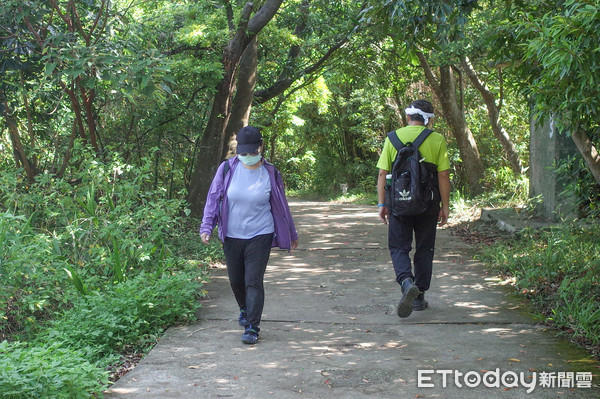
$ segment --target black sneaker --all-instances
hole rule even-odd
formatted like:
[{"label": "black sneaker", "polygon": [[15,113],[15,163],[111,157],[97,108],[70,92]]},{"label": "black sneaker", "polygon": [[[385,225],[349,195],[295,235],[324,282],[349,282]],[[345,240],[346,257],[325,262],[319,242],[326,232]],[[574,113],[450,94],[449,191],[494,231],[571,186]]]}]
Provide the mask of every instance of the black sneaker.
[{"label": "black sneaker", "polygon": [[239,325],[244,327],[246,326],[247,318],[247,314],[245,309],[244,308],[240,308],[240,314],[238,318],[238,321]]},{"label": "black sneaker", "polygon": [[413,303],[413,310],[416,311],[420,311],[424,310],[428,307],[428,303],[424,298],[424,292],[420,292],[418,296],[416,298]]},{"label": "black sneaker", "polygon": [[417,286],[413,282],[412,278],[408,278],[401,282],[401,287],[403,294],[398,306],[397,311],[397,315],[401,318],[405,318],[409,316],[412,312],[413,308],[413,302],[420,292]]},{"label": "black sneaker", "polygon": [[245,331],[243,334],[241,340],[243,343],[252,345],[256,343],[258,339],[258,328],[254,328],[252,327],[254,326],[250,325],[246,327]]}]

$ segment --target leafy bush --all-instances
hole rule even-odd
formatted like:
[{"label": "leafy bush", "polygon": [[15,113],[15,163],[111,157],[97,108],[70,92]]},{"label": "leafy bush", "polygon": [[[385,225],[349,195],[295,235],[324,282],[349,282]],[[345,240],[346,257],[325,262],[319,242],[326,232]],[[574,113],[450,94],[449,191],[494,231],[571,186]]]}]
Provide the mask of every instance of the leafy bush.
[{"label": "leafy bush", "polygon": [[[196,228],[187,228],[183,216],[186,212],[183,201],[168,198],[165,190],[153,190],[149,161],[137,169],[116,159],[102,164],[80,148],[74,155],[83,166],[75,184],[45,174],[38,177],[37,182],[30,186],[9,170],[0,177],[0,328],[0,357],[0,397],[15,398],[45,397],[72,398],[100,395],[108,380],[106,368],[117,361],[120,354],[147,350],[167,327],[194,319],[207,263],[222,259],[222,251],[217,243],[201,248]],[[182,258],[193,247],[197,261],[187,261]]]},{"label": "leafy bush", "polygon": [[58,342],[63,346],[84,353],[87,360],[100,363],[105,366],[116,360],[113,357],[131,348],[138,350],[156,342],[158,334],[170,325],[194,319],[194,313],[199,307],[198,299],[201,283],[198,278],[190,273],[178,273],[171,275],[157,276],[152,274],[142,273],[126,281],[79,298],[75,301],[72,308],[68,310],[59,318],[52,321],[48,327],[36,340],[40,345],[46,342]]},{"label": "leafy bush", "polygon": [[575,225],[564,225],[540,233],[526,232],[516,239],[503,243],[499,243],[482,251],[480,257],[489,264],[494,271],[513,277],[517,288],[527,294],[551,323],[573,332],[574,337],[585,340],[600,349],[600,261],[597,255],[600,250],[600,233],[596,226],[582,227]]},{"label": "leafy bush", "polygon": [[564,187],[563,194],[568,197],[574,198],[577,209],[577,213],[579,217],[589,217],[600,218],[600,186],[596,181],[587,167],[582,157],[570,157],[559,162],[556,172],[558,180]]},{"label": "leafy bush", "polygon": [[72,302],[73,292],[64,284],[70,280],[82,295],[113,282],[122,282],[131,276],[144,272],[161,274],[166,271],[179,269],[182,259],[174,256],[171,242],[180,234],[181,216],[184,206],[181,200],[167,199],[163,190],[146,190],[151,180],[150,162],[138,168],[123,164],[117,159],[104,164],[82,154],[81,161],[85,166],[78,178],[81,182],[75,186],[49,175],[41,175],[35,185],[30,187],[21,182],[16,174],[7,173],[2,179],[3,186],[0,190],[0,246],[4,249],[0,259],[1,288],[0,293],[0,334],[34,333],[39,321],[47,319],[52,312]]},{"label": "leafy bush", "polygon": [[0,364],[0,397],[7,399],[52,398],[87,399],[95,394],[99,396],[108,383],[108,374],[97,366],[91,363],[75,350],[67,349],[57,345],[43,347],[5,341],[0,343],[0,356],[3,360]]}]

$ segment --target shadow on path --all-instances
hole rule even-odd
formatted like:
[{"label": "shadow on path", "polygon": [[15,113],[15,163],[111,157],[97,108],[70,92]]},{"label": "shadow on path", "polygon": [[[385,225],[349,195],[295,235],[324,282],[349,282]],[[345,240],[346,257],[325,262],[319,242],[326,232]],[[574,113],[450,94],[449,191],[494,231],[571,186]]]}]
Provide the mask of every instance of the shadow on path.
[{"label": "shadow on path", "polygon": [[[265,278],[266,300],[259,343],[253,347],[240,343],[242,328],[237,325],[237,307],[229,287],[225,267],[216,268],[207,287],[209,294],[202,302],[199,321],[191,325],[171,328],[160,342],[135,369],[118,381],[107,393],[107,398],[327,398],[331,397],[350,398],[480,398],[487,394],[497,398],[599,398],[598,365],[586,352],[573,346],[533,320],[524,304],[496,279],[485,275],[480,264],[466,256],[467,244],[439,229],[432,285],[427,295],[430,307],[405,319],[396,317],[395,308],[400,296],[387,250],[387,228],[378,221],[376,211],[370,207],[294,201],[291,206],[300,236],[300,248],[292,253],[273,250]],[[512,377],[524,379],[513,383]]]}]

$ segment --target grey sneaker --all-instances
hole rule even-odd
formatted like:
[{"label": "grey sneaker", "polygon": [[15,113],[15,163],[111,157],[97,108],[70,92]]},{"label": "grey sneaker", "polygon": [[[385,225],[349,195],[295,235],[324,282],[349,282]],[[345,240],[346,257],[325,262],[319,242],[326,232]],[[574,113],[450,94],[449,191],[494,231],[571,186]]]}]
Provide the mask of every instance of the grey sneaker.
[{"label": "grey sneaker", "polygon": [[428,307],[428,303],[424,298],[424,292],[420,292],[419,294],[414,301],[412,306],[414,311],[420,311],[424,310]]},{"label": "grey sneaker", "polygon": [[412,313],[414,300],[418,296],[420,291],[411,278],[408,278],[401,282],[401,288],[403,295],[398,305],[397,311],[397,315],[401,318],[406,318]]}]

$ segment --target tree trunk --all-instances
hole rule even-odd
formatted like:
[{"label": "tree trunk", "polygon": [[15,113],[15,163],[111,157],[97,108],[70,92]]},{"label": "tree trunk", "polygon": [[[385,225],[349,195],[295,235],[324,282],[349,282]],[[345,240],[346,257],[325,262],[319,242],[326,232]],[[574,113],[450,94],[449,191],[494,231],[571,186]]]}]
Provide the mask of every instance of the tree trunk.
[{"label": "tree trunk", "polygon": [[499,117],[499,110],[496,104],[495,96],[479,78],[479,77],[469,61],[466,57],[461,60],[461,64],[465,72],[475,88],[479,91],[483,98],[487,108],[492,130],[494,134],[501,144],[508,160],[514,173],[518,175],[524,174],[524,169],[518,152],[510,137],[500,122]]},{"label": "tree trunk", "polygon": [[481,183],[484,176],[484,167],[474,138],[472,133],[469,129],[463,112],[461,111],[456,94],[455,80],[450,66],[441,66],[439,83],[422,52],[418,51],[416,53],[424,70],[426,78],[442,106],[444,117],[450,128],[452,133],[456,140],[464,167],[464,171],[471,194],[480,194],[483,190]]},{"label": "tree trunk", "polygon": [[81,80],[79,77],[76,79],[76,83],[80,90],[80,94],[85,111],[86,121],[90,140],[92,147],[97,155],[100,155],[100,148],[98,142],[96,124],[94,113],[93,103],[95,98],[95,90],[86,90],[81,84]]},{"label": "tree trunk", "polygon": [[245,50],[239,65],[235,97],[233,101],[230,119],[226,129],[226,136],[225,145],[222,152],[222,158],[227,158],[235,154],[235,133],[248,124],[252,103],[254,90],[256,81],[258,48],[256,38],[254,38]]},{"label": "tree trunk", "polygon": [[243,9],[238,27],[234,36],[228,43],[223,52],[223,64],[224,72],[223,77],[216,87],[211,113],[197,151],[188,194],[188,198],[192,215],[198,217],[202,215],[206,195],[210,187],[212,179],[221,160],[226,139],[226,128],[231,115],[231,106],[235,85],[235,80],[238,66],[243,53],[248,45],[274,16],[280,7],[283,0],[267,0],[266,2],[250,21],[249,19],[254,3],[246,3]]},{"label": "tree trunk", "polygon": [[29,183],[34,183],[36,174],[30,163],[22,143],[20,136],[19,130],[15,120],[7,113],[4,115],[9,131],[10,138],[13,145],[13,149],[15,156],[15,160],[18,160],[22,165],[26,173],[27,177]]},{"label": "tree trunk", "polygon": [[585,132],[579,129],[572,133],[572,138],[583,157],[585,162],[597,183],[600,185],[600,156],[597,149],[593,144],[593,143]]}]

